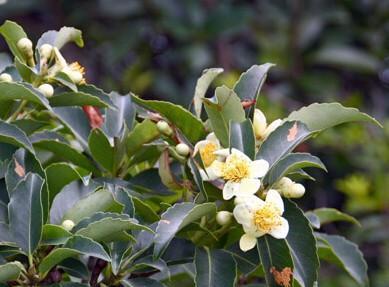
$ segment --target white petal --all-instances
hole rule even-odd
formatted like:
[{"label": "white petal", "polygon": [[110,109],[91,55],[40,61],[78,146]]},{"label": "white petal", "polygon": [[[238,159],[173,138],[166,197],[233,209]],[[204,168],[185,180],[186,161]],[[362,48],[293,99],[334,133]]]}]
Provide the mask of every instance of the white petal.
[{"label": "white petal", "polygon": [[240,244],[240,249],[245,252],[255,247],[257,241],[256,237],[246,234],[244,234],[240,239],[239,246]]},{"label": "white petal", "polygon": [[262,138],[267,126],[267,123],[266,118],[262,111],[258,109],[255,109],[254,113],[253,124],[254,132],[257,139],[258,139]]},{"label": "white petal", "polygon": [[225,183],[223,190],[223,198],[224,200],[228,200],[232,198],[235,194],[236,192],[239,188],[239,183],[231,182],[233,181],[229,181]]},{"label": "white petal", "polygon": [[221,170],[223,163],[219,161],[215,160],[210,166],[206,168],[207,177],[209,181],[215,180],[221,177]]},{"label": "white petal", "polygon": [[231,150],[231,154],[234,154],[238,156],[238,157],[251,163],[251,159],[245,154],[239,150],[235,148],[232,148]]},{"label": "white petal", "polygon": [[207,140],[202,140],[198,142],[197,142],[194,147],[194,150],[193,155],[196,155],[198,151],[206,146],[209,141]]},{"label": "white petal", "polygon": [[269,234],[275,238],[280,239],[286,238],[287,235],[289,230],[289,226],[288,222],[285,218],[281,218],[281,224],[282,225],[278,226],[270,231]]},{"label": "white petal", "polygon": [[210,181],[210,179],[208,175],[205,170],[201,169],[199,169],[200,175],[203,181]]},{"label": "white petal", "polygon": [[281,212],[280,215],[284,212],[284,204],[282,199],[280,195],[277,190],[271,189],[267,192],[267,193],[265,202],[266,201],[268,203],[273,203],[280,211]]},{"label": "white petal", "polygon": [[239,184],[239,189],[236,191],[235,196],[240,197],[246,197],[249,195],[253,195],[257,192],[260,187],[261,183],[261,181],[257,179],[243,179]]},{"label": "white petal", "polygon": [[263,200],[258,197],[254,195],[250,195],[243,197],[239,197],[239,204],[244,204],[249,211],[252,212],[261,208],[262,208],[265,203]]},{"label": "white petal", "polygon": [[246,234],[250,234],[250,235],[255,237],[257,238],[262,236],[266,234],[266,233],[262,231],[257,229],[257,228],[253,223],[253,221],[251,221],[250,225],[242,225],[244,230]]},{"label": "white petal", "polygon": [[221,149],[214,152],[215,155],[218,156],[224,157],[224,158],[230,155],[230,151],[227,147],[227,149]]},{"label": "white petal", "polygon": [[220,148],[220,143],[218,139],[215,134],[216,133],[211,132],[213,133],[208,134],[206,138],[206,140],[211,142],[215,144],[216,144],[218,149]]},{"label": "white petal", "polygon": [[233,211],[234,218],[235,218],[237,222],[243,225],[249,225],[252,220],[252,215],[250,211],[247,207],[247,206],[243,204],[240,204],[236,206]]},{"label": "white petal", "polygon": [[278,119],[274,121],[266,128],[264,135],[264,138],[266,138],[276,129],[282,124],[282,120],[280,119]]},{"label": "white petal", "polygon": [[269,168],[269,164],[266,160],[260,159],[262,160],[257,160],[253,161],[250,165],[250,176],[253,178],[260,178],[264,176],[267,172]]}]

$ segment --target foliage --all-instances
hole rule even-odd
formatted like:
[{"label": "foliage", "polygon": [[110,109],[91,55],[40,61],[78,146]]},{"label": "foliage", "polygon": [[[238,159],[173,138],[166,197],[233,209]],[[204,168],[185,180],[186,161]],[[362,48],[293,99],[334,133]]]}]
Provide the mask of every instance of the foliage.
[{"label": "foliage", "polygon": [[[83,69],[77,62],[69,64],[59,51],[67,41],[83,46],[81,31],[69,27],[43,34],[34,49],[26,44],[27,37],[21,26],[8,20],[0,28],[0,32],[6,40],[15,58],[14,64],[5,64],[2,71],[12,78],[3,77],[0,86],[0,177],[0,261],[0,280],[9,284],[25,286],[40,286],[63,282],[72,286],[171,286],[231,286],[265,282],[269,286],[314,286],[318,280],[319,259],[334,262],[348,273],[360,287],[368,284],[366,264],[357,246],[344,238],[323,233],[320,226],[331,221],[344,220],[354,222],[353,218],[331,209],[303,212],[290,198],[302,197],[305,187],[287,178],[292,175],[309,176],[302,168],[311,167],[326,168],[318,158],[306,153],[293,152],[297,146],[327,128],[351,121],[366,121],[379,125],[375,119],[357,110],[333,103],[314,104],[291,114],[284,119],[269,124],[259,110],[260,89],[271,65],[253,66],[238,79],[233,89],[223,86],[216,88],[213,97],[205,97],[205,91],[215,75],[207,77],[208,69],[198,81],[194,99],[194,109],[163,101],[145,100],[133,94],[108,93],[86,82]],[[323,112],[333,116],[324,117]]]}]

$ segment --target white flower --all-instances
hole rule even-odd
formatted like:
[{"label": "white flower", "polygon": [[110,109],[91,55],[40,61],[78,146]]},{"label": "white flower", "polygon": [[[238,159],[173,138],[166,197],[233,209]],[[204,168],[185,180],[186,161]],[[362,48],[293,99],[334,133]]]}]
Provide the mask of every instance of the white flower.
[{"label": "white flower", "polygon": [[252,160],[239,150],[232,148],[230,153],[229,149],[225,149],[215,152],[216,155],[222,156],[226,156],[226,160],[221,166],[220,177],[226,181],[223,190],[223,199],[228,200],[234,196],[239,197],[243,197],[255,194],[258,190],[261,184],[260,178],[264,176],[268,170],[269,166],[268,162],[264,160]]},{"label": "white flower", "polygon": [[278,119],[272,122],[271,124],[267,125],[267,121],[265,116],[261,110],[257,109],[255,109],[254,114],[253,126],[256,139],[260,141],[264,141],[275,129],[281,125],[282,121],[281,119]]},{"label": "white flower", "polygon": [[245,233],[241,238],[239,243],[241,250],[246,251],[255,247],[258,238],[266,234],[269,234],[275,238],[280,239],[286,238],[289,230],[289,225],[287,220],[281,216],[284,211],[284,205],[281,197],[276,190],[270,189],[267,194],[265,201],[255,196],[246,197],[244,202],[237,205],[234,209],[233,214],[238,223],[242,224]]},{"label": "white flower", "polygon": [[219,150],[221,146],[219,141],[214,133],[210,133],[206,138],[207,139],[197,142],[194,148],[194,156],[199,152],[202,161],[206,171],[200,169],[200,173],[204,181],[205,180],[214,180],[220,177],[221,173],[221,168],[223,164],[222,162],[218,160],[218,156],[214,153]]}]

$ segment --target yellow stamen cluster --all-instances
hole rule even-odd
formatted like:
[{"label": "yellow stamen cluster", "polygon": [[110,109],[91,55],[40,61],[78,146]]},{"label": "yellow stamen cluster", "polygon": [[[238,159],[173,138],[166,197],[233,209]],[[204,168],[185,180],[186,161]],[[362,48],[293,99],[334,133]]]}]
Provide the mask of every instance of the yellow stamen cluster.
[{"label": "yellow stamen cluster", "polygon": [[79,72],[83,75],[85,74],[85,68],[82,66],[77,62],[74,62],[72,63],[68,66],[72,69],[71,70]]},{"label": "yellow stamen cluster", "polygon": [[227,181],[240,182],[243,178],[248,178],[249,174],[249,162],[247,162],[247,160],[240,158],[236,155],[232,154],[223,165],[222,170],[222,177]]},{"label": "yellow stamen cluster", "polygon": [[254,217],[254,223],[256,226],[258,230],[268,233],[269,232],[276,227],[281,225],[282,223],[280,214],[282,213],[280,211],[274,204],[270,203],[266,203],[263,207],[255,212]]},{"label": "yellow stamen cluster", "polygon": [[216,159],[216,155],[213,153],[217,150],[217,146],[215,143],[209,142],[204,147],[200,149],[200,155],[202,160],[205,167],[209,167]]}]

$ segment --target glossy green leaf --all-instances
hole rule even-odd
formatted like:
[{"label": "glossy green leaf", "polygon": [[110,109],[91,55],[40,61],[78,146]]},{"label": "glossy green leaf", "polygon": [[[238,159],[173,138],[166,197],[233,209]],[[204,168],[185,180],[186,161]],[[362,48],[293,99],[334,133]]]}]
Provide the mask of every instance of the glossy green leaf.
[{"label": "glossy green leaf", "polygon": [[152,100],[145,100],[138,98],[140,97],[133,96],[133,101],[137,104],[147,109],[149,109],[159,113],[163,116],[178,128],[192,144],[205,137],[206,132],[203,123],[187,110],[180,106],[168,102]]},{"label": "glossy green leaf", "polygon": [[51,30],[44,33],[38,41],[37,45],[38,49],[41,45],[45,44],[49,44],[56,47],[60,49],[66,44],[69,42],[75,42],[79,47],[83,47],[84,43],[82,37],[82,32],[79,30],[72,27],[62,27],[59,31]]},{"label": "glossy green leaf", "polygon": [[64,244],[72,235],[73,234],[66,230],[62,227],[58,225],[49,224],[45,224],[43,227],[41,244],[52,245],[57,245]]},{"label": "glossy green leaf", "polygon": [[224,147],[228,147],[229,141],[229,122],[231,121],[239,123],[245,120],[245,113],[240,100],[233,90],[230,89],[225,86],[221,86],[223,87],[218,87],[215,91],[215,97],[210,99],[204,99],[204,106],[211,124],[213,130],[220,141]]},{"label": "glossy green leaf", "polygon": [[16,23],[8,20],[4,22],[4,23],[0,28],[0,33],[4,38],[8,44],[9,48],[15,57],[19,58],[21,61],[25,62],[25,57],[23,53],[18,49],[17,45],[18,41],[22,38],[26,38],[27,36],[22,27]]},{"label": "glossy green leaf", "polygon": [[38,245],[41,238],[43,223],[43,211],[41,194],[43,185],[43,179],[38,176],[39,175],[29,173],[23,181],[21,181],[12,193],[9,204],[9,216],[10,230],[16,242],[21,249],[30,255],[34,252]]},{"label": "glossy green leaf", "polygon": [[136,213],[135,214],[137,219],[139,220],[143,220],[150,223],[154,222],[159,220],[159,216],[156,213],[147,203],[140,199],[136,197],[131,198],[133,201]]},{"label": "glossy green leaf", "polygon": [[196,273],[195,282],[197,287],[234,287],[237,279],[237,267],[232,255],[223,250],[221,250],[198,247],[195,252],[194,265],[195,263]]},{"label": "glossy green leaf", "polygon": [[127,150],[129,156],[135,155],[142,147],[143,145],[152,141],[157,138],[160,134],[158,130],[157,129],[156,124],[154,123],[150,120],[144,120],[144,121],[136,125],[134,129],[130,132],[126,140]]},{"label": "glossy green leaf", "polygon": [[99,107],[103,108],[106,107],[110,106],[111,103],[107,101],[102,100],[102,99],[90,94],[78,91],[79,92],[67,92],[59,94],[49,98],[50,105],[53,107],[68,106],[83,106],[87,105]]},{"label": "glossy green leaf", "polygon": [[287,120],[296,120],[305,123],[309,130],[314,131],[318,131],[326,129],[343,123],[359,121],[372,123],[381,126],[381,124],[375,119],[366,114],[359,111],[358,109],[345,107],[338,103],[315,103],[308,106],[293,112],[288,116]]},{"label": "glossy green leaf", "polygon": [[269,135],[267,139],[263,142],[256,156],[257,159],[262,159],[266,160],[269,164],[270,168],[277,162],[287,154],[293,150],[297,145],[309,138],[312,134],[303,123],[299,122],[285,122]]},{"label": "glossy green leaf", "polygon": [[[247,70],[246,72],[242,73],[240,77],[236,83],[233,88],[235,92],[241,100],[255,100],[257,104],[252,107],[258,106],[258,102],[260,90],[261,90],[262,86],[266,79],[268,70],[275,65],[274,64],[268,63],[260,65],[254,65]],[[247,110],[247,114],[248,113],[254,109],[252,108]]]},{"label": "glossy green leaf", "polygon": [[2,142],[25,148],[34,154],[34,150],[30,141],[24,132],[17,127],[11,124],[7,123],[3,121],[0,121],[0,142]]},{"label": "glossy green leaf", "polygon": [[97,241],[105,241],[107,242],[115,240],[115,235],[124,231],[133,230],[147,230],[152,232],[148,227],[138,224],[137,220],[133,219],[126,215],[122,214],[108,213],[99,212],[92,215],[92,216],[81,221],[76,225],[72,231],[79,235],[87,237]]},{"label": "glossy green leaf", "polygon": [[145,287],[143,286],[152,287],[163,287],[165,286],[161,283],[153,279],[149,278],[136,278],[132,279],[122,280],[121,283],[124,287]]},{"label": "glossy green leaf", "polygon": [[102,130],[98,129],[93,129],[89,136],[88,143],[90,151],[94,159],[106,169],[112,172],[114,167],[114,149],[111,145],[107,137]]},{"label": "glossy green leaf", "polygon": [[311,155],[307,153],[292,153],[287,155],[278,161],[268,172],[264,177],[263,181],[265,185],[271,185],[275,183],[279,180],[284,176],[288,175],[288,173],[307,167],[313,167],[320,168],[326,170],[325,166],[319,158],[315,156]]},{"label": "glossy green leaf", "polygon": [[34,68],[32,68],[26,64],[21,60],[18,59],[20,58],[15,57],[15,67],[17,70],[20,76],[25,82],[29,83],[33,83],[39,76]]},{"label": "glossy green leaf", "polygon": [[344,221],[348,222],[361,226],[357,219],[336,209],[332,208],[320,208],[316,209],[306,213],[312,213],[318,217],[319,221],[319,226],[322,225],[332,222],[340,221]]},{"label": "glossy green leaf", "polygon": [[320,258],[327,260],[337,265],[343,269],[356,281],[359,286],[368,286],[367,264],[364,259],[361,251],[359,250],[357,245],[349,241],[343,237],[336,235],[331,235],[320,233],[316,233],[316,237],[324,244],[318,244],[318,250]]},{"label": "glossy green leaf", "polygon": [[288,245],[284,239],[275,239],[269,235],[265,235],[257,239],[257,248],[261,262],[264,270],[267,286],[272,287],[277,287],[273,274],[273,270],[280,272],[285,268],[289,268],[292,270],[297,266],[294,266],[291,252],[289,249]]},{"label": "glossy green leaf", "polygon": [[229,141],[229,148],[235,148],[241,151],[253,160],[255,157],[255,138],[252,124],[250,120],[246,120],[240,123],[230,122]]},{"label": "glossy green leaf", "polygon": [[240,249],[239,244],[234,244],[224,251],[230,253],[233,257],[237,265],[238,270],[244,274],[247,275],[249,274],[259,267],[260,263],[260,259],[258,255],[258,251],[256,249],[252,249],[248,251],[245,252]]},{"label": "glossy green leaf", "polygon": [[7,82],[0,82],[0,95],[1,101],[10,100],[25,100],[37,104],[46,108],[50,110],[51,108],[48,101],[41,92],[30,85],[25,83]]},{"label": "glossy green leaf", "polygon": [[55,74],[54,79],[59,83],[68,88],[72,91],[76,93],[78,92],[78,89],[76,85],[70,77],[69,75],[61,71]]},{"label": "glossy green leaf", "polygon": [[67,219],[71,220],[76,224],[83,219],[91,216],[95,213],[100,211],[102,212],[106,211],[119,212],[122,210],[123,206],[114,200],[113,196],[110,191],[104,190],[99,190],[78,201],[75,205],[66,212],[62,220],[67,220]]},{"label": "glossy green leaf", "polygon": [[3,265],[0,265],[0,283],[6,283],[4,282],[15,280],[19,278],[20,274],[24,269],[23,265],[19,262],[17,261],[13,261],[15,262],[10,262]]},{"label": "glossy green leaf", "polygon": [[286,240],[292,256],[294,267],[293,273],[296,281],[303,287],[309,287],[314,285],[318,278],[319,261],[316,248],[316,241],[312,229],[308,220],[294,202],[287,200],[284,200],[285,206],[285,211],[283,215],[289,222],[289,231]]},{"label": "glossy green leaf", "polygon": [[107,261],[111,261],[110,257],[101,245],[91,239],[77,235],[72,237],[68,239],[62,248],[58,248],[54,250],[47,256],[43,259],[39,266],[39,273],[44,274],[49,271],[55,266],[65,259],[79,255],[86,255],[95,257]]},{"label": "glossy green leaf", "polygon": [[70,164],[61,162],[62,163],[54,163],[48,166],[46,169],[47,182],[49,190],[49,202],[51,203],[56,195],[61,191],[64,186],[75,180],[82,179],[82,175],[72,166]]},{"label": "glossy green leaf", "polygon": [[38,121],[31,119],[20,119],[12,122],[12,124],[16,126],[28,135],[30,135],[48,126],[48,123],[43,121]]},{"label": "glossy green leaf", "polygon": [[117,241],[119,242],[112,242],[109,249],[110,251],[112,272],[116,275],[119,273],[123,263],[126,257],[131,253],[132,249],[132,247],[129,242]]},{"label": "glossy green leaf", "polygon": [[178,203],[167,209],[164,213],[163,213],[156,229],[156,234],[154,240],[154,253],[153,251],[154,258],[160,257],[166,249],[170,241],[172,240],[176,233],[189,224],[196,221],[202,217],[216,212],[216,208],[215,204],[211,203],[206,203],[197,205],[192,203]]},{"label": "glossy green leaf", "polygon": [[207,90],[212,82],[218,75],[224,71],[222,68],[211,68],[209,69],[205,69],[200,77],[197,81],[194,94],[193,101],[194,110],[197,117],[199,118],[201,117],[201,113],[203,102],[203,98],[204,98],[207,91]]},{"label": "glossy green leaf", "polygon": [[168,267],[165,261],[161,259],[153,260],[152,256],[146,256],[142,258],[139,258],[141,259],[135,261],[129,270],[134,271],[141,271],[144,269],[150,269],[150,268],[160,271],[159,275],[161,276],[170,277],[170,272]]}]

